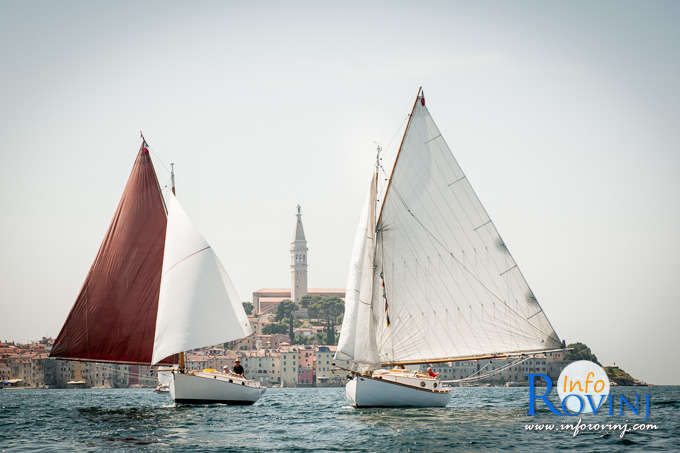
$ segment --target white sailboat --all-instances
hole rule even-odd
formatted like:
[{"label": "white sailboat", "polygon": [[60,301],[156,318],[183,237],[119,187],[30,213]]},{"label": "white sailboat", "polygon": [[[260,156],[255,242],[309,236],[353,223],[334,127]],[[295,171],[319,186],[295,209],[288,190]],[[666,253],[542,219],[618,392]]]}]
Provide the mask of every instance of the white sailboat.
[{"label": "white sailboat", "polygon": [[236,404],[252,404],[258,400],[265,390],[258,381],[248,380],[241,376],[224,374],[213,370],[189,371],[184,369],[184,351],[234,340],[249,336],[252,330],[238,295],[220,261],[208,243],[195,229],[173,193],[168,192],[166,198],[168,217],[153,353],[151,363],[155,364],[176,353],[180,354],[179,370],[173,372],[169,387],[170,395],[175,402],[189,404],[219,403]]},{"label": "white sailboat", "polygon": [[562,344],[488,215],[454,157],[427,109],[423,93],[419,88],[381,203],[378,190],[379,158],[355,239],[348,279],[344,318],[336,356],[351,359],[354,364],[346,390],[348,400],[356,407],[413,406],[417,407],[446,406],[451,392],[436,378],[417,371],[401,369],[406,365],[430,364],[529,355],[562,348]]},{"label": "white sailboat", "polygon": [[143,139],[136,161],[109,229],[75,303],[51,351],[51,357],[73,360],[152,365],[171,365],[179,362],[179,368],[171,370],[168,389],[173,400],[179,403],[213,403],[252,404],[260,398],[265,389],[257,382],[208,370],[194,371],[185,369],[184,351],[243,338],[251,334],[252,330],[238,295],[215,252],[195,228],[174,195],[174,171],[172,175],[172,191],[161,191],[146,143]]}]

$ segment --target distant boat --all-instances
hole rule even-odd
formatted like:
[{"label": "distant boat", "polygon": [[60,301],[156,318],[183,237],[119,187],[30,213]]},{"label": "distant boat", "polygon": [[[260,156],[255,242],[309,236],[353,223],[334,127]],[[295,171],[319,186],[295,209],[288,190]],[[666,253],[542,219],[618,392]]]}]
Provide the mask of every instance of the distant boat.
[{"label": "distant boat", "polygon": [[446,406],[451,392],[437,377],[413,370],[380,368],[521,356],[562,348],[562,344],[465,175],[459,166],[427,109],[423,92],[419,89],[398,151],[382,197],[378,187],[382,168],[379,154],[361,221],[356,234],[349,271],[344,318],[336,357],[348,358],[354,362],[346,389],[347,399],[356,407],[384,406]]},{"label": "distant boat", "polygon": [[154,392],[159,393],[169,393],[172,382],[173,376],[172,378],[172,373],[178,371],[175,369],[158,369],[157,374],[158,384],[154,390]]},{"label": "distant boat", "polygon": [[49,355],[60,359],[148,365],[166,365],[179,364],[178,370],[172,373],[168,391],[177,403],[216,403],[253,404],[265,390],[258,382],[214,372],[185,370],[184,351],[243,338],[251,334],[252,330],[238,295],[215,252],[196,230],[174,195],[174,171],[171,175],[172,190],[162,193],[151,158],[147,143],[143,140],[130,176],[107,233],[75,303]]},{"label": "distant boat", "polygon": [[67,387],[68,388],[72,389],[79,388],[86,388],[87,384],[85,380],[71,380],[66,383]]}]

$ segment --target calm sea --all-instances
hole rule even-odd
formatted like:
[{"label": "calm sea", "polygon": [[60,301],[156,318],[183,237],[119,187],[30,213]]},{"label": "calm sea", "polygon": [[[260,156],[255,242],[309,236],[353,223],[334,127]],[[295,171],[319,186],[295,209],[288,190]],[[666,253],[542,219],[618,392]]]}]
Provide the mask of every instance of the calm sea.
[{"label": "calm sea", "polygon": [[[522,450],[538,452],[561,449],[587,451],[680,451],[680,386],[667,387],[618,387],[615,392],[627,395],[651,393],[652,408],[648,423],[656,424],[659,430],[627,433],[621,439],[618,432],[584,432],[575,437],[569,432],[529,432],[524,429],[526,423],[575,423],[579,417],[555,416],[543,409],[537,417],[527,417],[528,388],[454,388],[448,408],[426,409],[354,409],[347,404],[342,388],[296,389],[269,389],[258,403],[250,407],[227,406],[173,406],[167,394],[157,394],[148,389],[55,390],[0,390],[0,451],[65,451],[134,450],[235,451],[407,451],[432,452],[452,450],[470,451]],[[583,418],[585,423],[640,423],[644,417],[631,416],[629,410],[626,416],[591,415]]]}]

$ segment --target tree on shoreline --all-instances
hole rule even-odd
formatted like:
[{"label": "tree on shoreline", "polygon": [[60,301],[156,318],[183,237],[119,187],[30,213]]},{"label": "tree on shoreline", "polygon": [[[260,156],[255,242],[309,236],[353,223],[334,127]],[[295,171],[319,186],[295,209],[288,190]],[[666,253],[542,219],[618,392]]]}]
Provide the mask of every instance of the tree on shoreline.
[{"label": "tree on shoreline", "polygon": [[294,314],[297,309],[297,305],[293,302],[289,300],[285,300],[280,302],[277,308],[276,320],[280,322],[285,318],[288,318],[289,336],[293,342],[294,337]]},{"label": "tree on shoreline", "polygon": [[588,346],[580,342],[567,345],[567,347],[572,349],[565,351],[564,360],[571,361],[583,360],[587,360],[595,363],[601,365],[597,359],[597,357],[593,354]]},{"label": "tree on shoreline", "polygon": [[312,298],[308,307],[308,312],[311,318],[322,319],[325,321],[326,338],[326,343],[330,345],[336,345],[335,332],[335,328],[336,324],[342,322],[342,317],[344,310],[344,302],[339,297],[328,297],[320,296],[318,297]]}]

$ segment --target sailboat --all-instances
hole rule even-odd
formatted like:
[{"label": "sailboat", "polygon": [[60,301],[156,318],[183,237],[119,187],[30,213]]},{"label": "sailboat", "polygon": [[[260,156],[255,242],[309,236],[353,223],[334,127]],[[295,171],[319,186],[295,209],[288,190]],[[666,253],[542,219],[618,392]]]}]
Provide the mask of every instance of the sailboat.
[{"label": "sailboat", "polygon": [[154,390],[155,393],[168,393],[173,379],[173,372],[179,371],[172,368],[158,368],[156,371],[158,384]]},{"label": "sailboat", "polygon": [[404,367],[470,360],[520,358],[563,348],[562,344],[486,211],[457,162],[426,107],[424,93],[419,88],[385,188],[379,189],[380,171],[384,172],[379,155],[355,238],[349,270],[344,317],[336,357],[352,360],[351,378],[346,386],[347,399],[356,407],[388,407],[393,406],[442,407],[449,403],[450,391],[437,377]]},{"label": "sailboat", "polygon": [[52,348],[50,356],[59,359],[127,364],[179,366],[172,370],[169,389],[172,399],[178,403],[211,403],[254,404],[265,390],[258,382],[207,370],[197,371],[185,369],[184,351],[243,338],[251,334],[252,329],[234,286],[214,251],[193,225],[175,196],[174,167],[171,176],[172,190],[161,191],[146,141],[142,136],[142,142],[131,173],[109,228],[77,298]]}]

